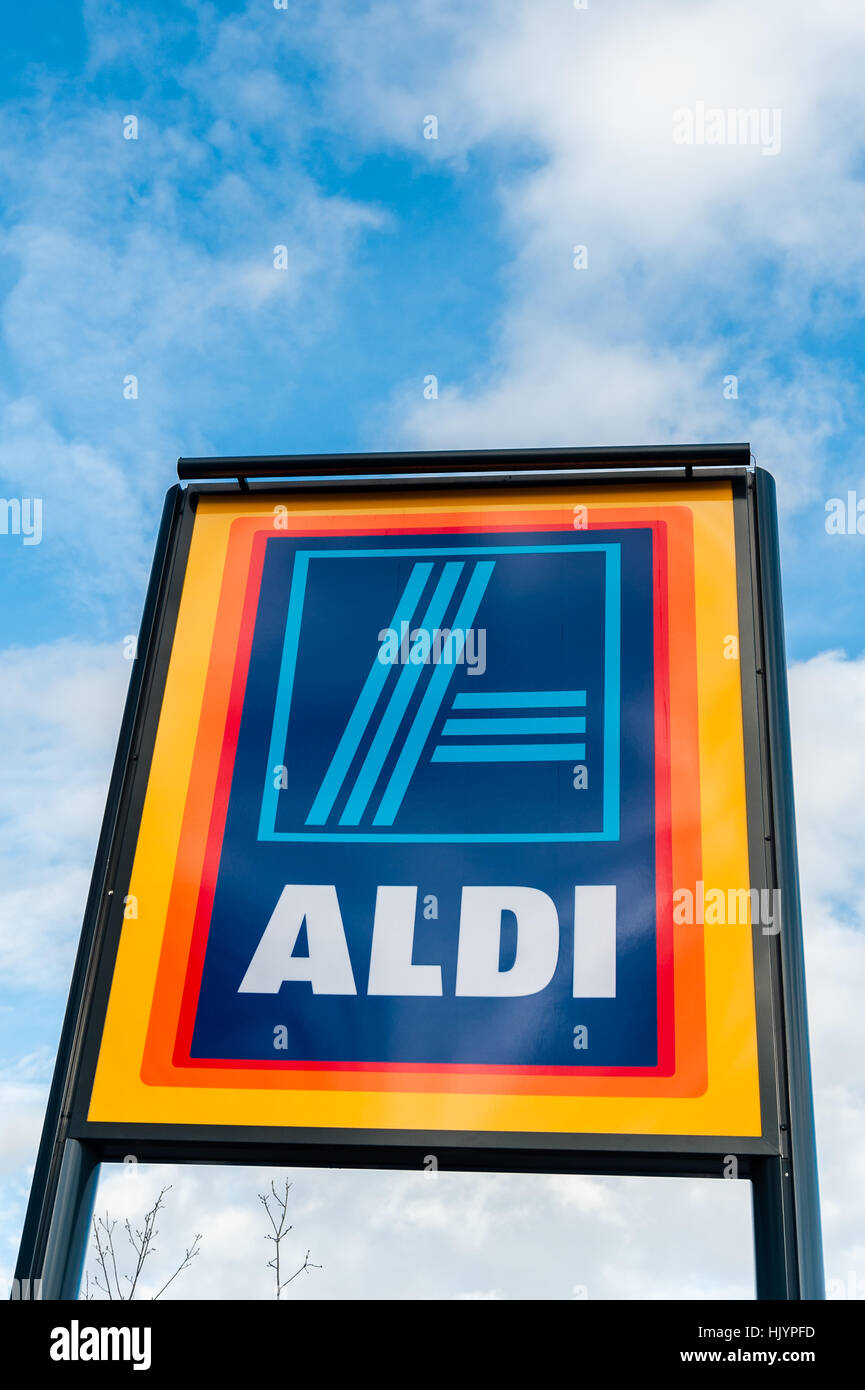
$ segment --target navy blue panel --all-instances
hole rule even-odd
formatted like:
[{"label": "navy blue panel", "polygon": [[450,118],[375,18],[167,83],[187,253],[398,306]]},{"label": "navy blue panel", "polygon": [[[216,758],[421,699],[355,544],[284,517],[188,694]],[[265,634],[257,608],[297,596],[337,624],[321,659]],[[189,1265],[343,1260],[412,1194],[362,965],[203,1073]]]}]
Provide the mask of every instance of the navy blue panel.
[{"label": "navy blue panel", "polygon": [[[269,540],[192,1051],[195,1058],[541,1066],[653,1066],[657,1062],[652,531],[626,528],[619,531],[493,535],[302,540],[279,536]],[[365,810],[355,826],[340,824],[345,807],[405,666],[387,666],[384,682],[324,825],[309,826],[310,811],[376,659],[381,641],[417,564],[432,565],[415,608],[415,630],[449,561],[463,564],[446,616],[451,626],[479,564],[494,562],[472,625],[485,633],[485,670],[456,662],[391,825],[374,825],[379,807],[437,667],[424,664]],[[488,999],[454,997],[460,898],[463,885],[521,885],[540,889],[556,903],[561,930],[558,966],[548,987],[528,997]],[[314,995],[309,982],[286,982],[277,994],[238,994],[239,985],[286,883],[336,885],[358,995]],[[366,997],[376,886],[416,884],[418,904],[413,961],[442,966],[442,997]],[[615,883],[618,897],[615,999],[573,999],[573,886]],[[271,739],[287,636],[297,646],[285,742],[280,751],[288,785],[275,796],[275,821],[261,811],[273,774]],[[444,733],[447,720],[583,718],[586,732]],[[435,761],[436,749],[493,744],[525,750],[544,745],[583,744],[585,757],[533,759],[532,751],[476,762]],[[496,707],[503,694],[585,692],[585,706]],[[306,574],[297,633],[292,636],[288,610],[303,551]],[[609,707],[610,651],[621,655],[620,701]],[[504,919],[500,969],[514,958],[513,926]],[[588,1027],[589,1048],[574,1051],[574,1027]],[[430,894],[438,900],[438,918],[426,920],[421,905]],[[274,1052],[274,1027],[288,1030],[288,1049]],[[588,786],[574,788],[576,763],[587,768]],[[609,722],[622,730],[610,759]],[[610,574],[621,568],[621,603]],[[605,614],[615,611],[614,644]],[[447,555],[406,554],[438,548]],[[508,545],[535,548],[506,555]],[[345,555],[346,549],[387,554]]]}]

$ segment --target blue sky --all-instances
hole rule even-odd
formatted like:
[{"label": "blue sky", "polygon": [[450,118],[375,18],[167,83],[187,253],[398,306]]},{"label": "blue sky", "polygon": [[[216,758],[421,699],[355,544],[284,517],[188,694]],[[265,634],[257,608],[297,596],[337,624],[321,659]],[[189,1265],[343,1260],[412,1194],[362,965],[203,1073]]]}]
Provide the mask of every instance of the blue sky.
[{"label": "blue sky", "polygon": [[[826,500],[864,489],[862,366],[865,16],[858,0],[764,0],[759,7],[716,0],[595,0],[578,12],[568,0],[389,0],[229,4],[35,1],[5,16],[0,84],[0,494],[43,499],[42,543],[0,535],[0,741],[5,772],[0,797],[0,1056],[10,1125],[1,1147],[3,1266],[11,1264],[128,675],[123,638],[136,630],[160,508],[178,455],[747,440],[779,485],[829,1271],[865,1270],[865,1208],[862,1197],[862,1028],[856,988],[864,982],[862,837],[865,537],[826,534]],[[612,1184],[575,1180],[542,1199],[584,1241],[664,1220],[650,1198],[624,1197]],[[675,145],[673,111],[696,103],[780,110],[781,148]],[[435,1230],[442,1288],[453,1295],[498,1290],[493,1229],[473,1250],[475,1286],[463,1287],[447,1218],[412,1190],[393,1230]],[[724,1233],[736,1222],[702,1196],[701,1217],[720,1250],[711,1288],[747,1292],[749,1269]],[[636,1235],[602,1288],[665,1286]],[[368,1190],[342,1176],[343,1218],[365,1231]],[[202,1175],[189,1175],[182,1201],[229,1200]],[[311,1219],[327,1241],[323,1179],[308,1177]],[[466,1178],[453,1212],[488,1211],[488,1198]],[[699,1264],[683,1233],[675,1279]],[[541,1199],[499,1183],[511,1206]],[[588,270],[572,267],[574,245],[588,246]],[[423,399],[427,374],[439,378],[438,400]],[[424,117],[438,118],[438,140],[424,140]],[[125,116],[137,116],[138,139],[123,139]],[[138,399],[123,399],[127,375],[138,377]],[[723,397],[726,375],[738,376],[738,398]],[[274,269],[275,246],[287,246],[287,270]],[[212,1289],[230,1290],[229,1258]]]}]

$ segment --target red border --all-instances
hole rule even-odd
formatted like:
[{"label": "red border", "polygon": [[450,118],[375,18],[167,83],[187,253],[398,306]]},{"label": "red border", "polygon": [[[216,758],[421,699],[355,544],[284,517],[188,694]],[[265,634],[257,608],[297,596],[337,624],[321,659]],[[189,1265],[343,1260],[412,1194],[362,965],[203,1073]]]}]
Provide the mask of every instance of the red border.
[{"label": "red border", "polygon": [[[671,1077],[675,1072],[672,888],[672,841],[670,771],[670,717],[666,523],[662,521],[613,523],[607,519],[584,530],[647,529],[653,532],[654,688],[656,752],[655,775],[658,1062],[654,1067],[520,1066],[500,1064],[444,1064],[266,1059],[192,1058],[191,1050],[214,900],[259,600],[266,544],[271,540],[299,538],[274,534],[272,524],[267,522],[253,540],[224,733],[172,1061],[175,1066],[214,1069],[444,1074],[555,1075],[573,1077]],[[467,531],[464,526],[437,527],[388,528],[388,534],[456,534]],[[513,525],[471,526],[472,532],[515,532]],[[569,530],[563,525],[538,525],[535,530]],[[332,535],[357,535],[356,531],[333,529]]]}]

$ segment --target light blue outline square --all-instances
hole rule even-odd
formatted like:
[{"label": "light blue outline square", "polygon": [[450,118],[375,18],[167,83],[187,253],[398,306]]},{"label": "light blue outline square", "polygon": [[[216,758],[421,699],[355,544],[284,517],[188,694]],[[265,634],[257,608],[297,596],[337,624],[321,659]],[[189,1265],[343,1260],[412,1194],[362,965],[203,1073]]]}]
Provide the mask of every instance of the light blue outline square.
[{"label": "light blue outline square", "polygon": [[[476,547],[427,547],[404,549],[301,550],[295,556],[285,633],[258,834],[259,841],[349,843],[510,843],[607,842],[620,839],[621,565],[621,543],[595,543],[583,545]],[[505,555],[509,554],[568,553],[573,555],[592,552],[605,554],[605,633],[603,829],[599,831],[474,834],[398,834],[390,832],[327,832],[317,831],[278,832],[275,828],[279,790],[274,786],[271,769],[281,764],[285,752],[302,613],[309,561],[315,559],[404,557],[408,558]]]}]

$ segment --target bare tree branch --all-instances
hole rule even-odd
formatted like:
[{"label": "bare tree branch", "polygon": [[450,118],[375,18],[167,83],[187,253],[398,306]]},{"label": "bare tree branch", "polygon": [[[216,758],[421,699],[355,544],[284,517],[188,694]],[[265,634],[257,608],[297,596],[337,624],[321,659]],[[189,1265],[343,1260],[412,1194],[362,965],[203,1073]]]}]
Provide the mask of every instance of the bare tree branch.
[{"label": "bare tree branch", "polygon": [[191,1265],[192,1261],[200,1252],[200,1248],[199,1244],[202,1238],[201,1233],[196,1233],[191,1246],[186,1249],[183,1260],[176,1271],[171,1276],[162,1287],[154,1296],[154,1301],[159,1298],[164,1291],[173,1281],[177,1276]]},{"label": "bare tree branch", "polygon": [[307,1252],[304,1262],[289,1278],[281,1280],[281,1249],[283,1241],[293,1228],[292,1224],[287,1224],[287,1212],[290,1190],[292,1185],[286,1177],[282,1194],[278,1193],[271,1179],[271,1194],[257,1194],[270,1222],[272,1234],[267,1232],[264,1238],[275,1245],[274,1258],[267,1262],[267,1267],[275,1271],[275,1296],[278,1301],[283,1291],[299,1274],[323,1267],[311,1263]]},{"label": "bare tree branch", "polygon": [[[102,1271],[105,1283],[100,1285],[98,1278],[94,1276],[94,1285],[104,1291],[109,1299],[114,1299],[108,1267],[109,1258],[113,1259],[112,1234],[114,1223],[109,1224],[109,1216],[107,1210],[104,1218],[94,1218],[92,1223],[97,1252],[97,1259]],[[106,1238],[106,1243],[103,1247],[100,1231],[101,1226]],[[118,1286],[118,1298],[122,1296]],[[114,1262],[114,1269],[116,1278],[116,1262]]]},{"label": "bare tree branch", "polygon": [[133,1299],[140,1275],[147,1257],[156,1251],[153,1242],[158,1232],[155,1224],[159,1211],[163,1207],[165,1194],[171,1189],[169,1185],[161,1189],[152,1208],[145,1213],[143,1230],[136,1229],[134,1234],[128,1219],[124,1222],[128,1239],[138,1258],[133,1276],[126,1276],[131,1286],[128,1298]]},{"label": "bare tree branch", "polygon": [[[102,1270],[103,1282],[95,1274],[92,1281],[94,1287],[111,1299],[132,1301],[136,1296],[146,1260],[156,1252],[155,1240],[159,1232],[157,1221],[160,1211],[164,1209],[166,1193],[171,1189],[169,1185],[162,1188],[152,1206],[145,1214],[141,1227],[133,1227],[128,1218],[123,1222],[127,1237],[135,1257],[133,1273],[124,1273],[123,1278],[129,1290],[124,1294],[118,1269],[113,1233],[117,1223],[110,1220],[107,1210],[104,1217],[92,1220],[98,1267]],[[179,1274],[188,1268],[200,1251],[201,1234],[197,1232],[190,1246],[186,1248],[183,1258],[175,1271],[152,1297],[154,1301],[160,1297]],[[86,1276],[85,1297],[92,1298],[90,1291],[90,1274]]]},{"label": "bare tree branch", "polygon": [[321,1265],[311,1263],[309,1259],[309,1251],[307,1251],[303,1264],[280,1286],[284,1289],[289,1284],[303,1272],[308,1272],[312,1269],[322,1269]]}]

